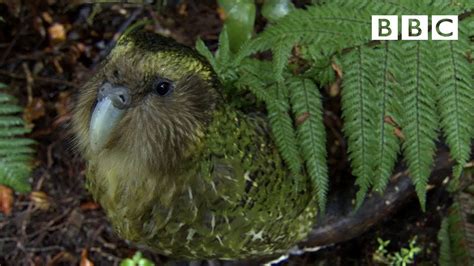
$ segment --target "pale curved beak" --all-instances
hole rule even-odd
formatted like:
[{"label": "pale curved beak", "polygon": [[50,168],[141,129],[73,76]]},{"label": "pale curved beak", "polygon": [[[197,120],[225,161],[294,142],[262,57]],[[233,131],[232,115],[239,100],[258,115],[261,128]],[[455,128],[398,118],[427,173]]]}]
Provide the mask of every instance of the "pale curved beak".
[{"label": "pale curved beak", "polygon": [[95,152],[102,150],[109,140],[112,132],[125,113],[131,102],[131,97],[129,91],[126,87],[118,86],[114,86],[109,83],[105,83],[99,90],[97,97],[97,103],[93,111],[90,121],[89,133],[90,135],[90,143],[92,151]]}]

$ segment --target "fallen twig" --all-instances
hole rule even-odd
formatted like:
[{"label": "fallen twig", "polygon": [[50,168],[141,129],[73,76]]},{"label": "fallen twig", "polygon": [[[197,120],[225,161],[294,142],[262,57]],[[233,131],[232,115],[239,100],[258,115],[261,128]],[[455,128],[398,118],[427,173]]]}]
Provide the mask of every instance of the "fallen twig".
[{"label": "fallen twig", "polygon": [[[75,88],[78,88],[78,85],[74,83],[69,81],[52,78],[42,77],[32,75],[33,80],[38,82],[54,84],[59,84],[64,85]],[[11,78],[14,79],[27,80],[26,76],[13,73],[4,70],[0,70],[0,75],[6,76]]]}]

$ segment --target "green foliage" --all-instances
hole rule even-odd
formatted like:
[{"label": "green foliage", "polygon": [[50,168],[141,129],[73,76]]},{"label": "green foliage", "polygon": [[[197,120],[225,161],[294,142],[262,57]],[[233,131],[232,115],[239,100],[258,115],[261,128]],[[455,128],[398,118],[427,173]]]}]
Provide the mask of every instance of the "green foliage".
[{"label": "green foliage", "polygon": [[473,265],[474,261],[474,221],[472,218],[472,213],[474,209],[474,168],[463,168],[463,179],[455,178],[449,182],[448,189],[454,196],[454,202],[450,207],[447,214],[443,219],[438,235],[438,241],[440,242],[439,259],[439,264],[443,266],[448,265]]},{"label": "green foliage", "polygon": [[144,258],[141,252],[137,251],[131,259],[129,258],[125,259],[120,262],[120,266],[153,266],[155,265],[152,261],[147,259],[148,258]]},{"label": "green foliage", "polygon": [[408,71],[403,83],[404,91],[403,105],[405,110],[402,122],[403,132],[406,138],[403,144],[404,154],[408,164],[408,168],[413,181],[422,207],[425,207],[425,197],[427,182],[429,176],[435,150],[435,140],[438,132],[436,132],[438,121],[436,110],[436,80],[433,62],[432,42],[427,41],[423,42],[408,42],[406,46],[407,56],[405,62]]},{"label": "green foliage", "polygon": [[[15,190],[21,192],[26,192],[30,190],[30,186],[28,180],[31,170],[31,155],[35,151],[29,146],[34,143],[31,139],[19,137],[22,135],[29,132],[22,118],[18,116],[18,113],[22,111],[22,108],[14,104],[15,98],[12,96],[3,92],[0,92],[0,184],[12,187]],[[0,89],[5,89],[7,85],[0,83]]]},{"label": "green foliage", "polygon": [[[288,166],[295,172],[301,170],[310,174],[315,185],[320,205],[324,206],[328,183],[324,134],[322,124],[322,107],[318,88],[333,83],[335,76],[331,64],[335,64],[342,69],[343,77],[341,96],[344,134],[348,141],[348,150],[352,168],[359,189],[356,202],[359,207],[370,190],[382,192],[386,187],[399,154],[403,154],[422,207],[426,201],[425,194],[439,135],[443,133],[452,155],[457,164],[455,174],[459,175],[461,168],[469,159],[474,128],[474,118],[471,114],[474,107],[473,67],[469,57],[473,52],[469,37],[473,35],[474,16],[472,2],[467,0],[453,1],[366,0],[354,1],[335,0],[331,1],[320,1],[304,9],[295,9],[268,26],[254,38],[242,45],[237,53],[230,52],[226,30],[221,33],[221,43],[215,57],[200,42],[197,49],[210,60],[228,91],[234,90],[251,92],[257,99],[265,104],[279,149]],[[371,18],[373,14],[407,15],[412,14],[464,14],[459,21],[460,28],[458,41],[371,41]],[[297,125],[303,107],[310,112],[311,125]],[[257,60],[252,55],[271,50],[272,60]],[[305,62],[303,66],[294,65],[295,59]],[[294,79],[300,84],[313,84],[309,86],[294,86]]]},{"label": "green foliage", "polygon": [[295,130],[293,126],[293,122],[290,116],[290,105],[288,101],[288,95],[283,84],[279,83],[272,87],[272,91],[276,91],[276,95],[272,99],[267,102],[268,116],[277,145],[280,151],[283,151],[282,156],[287,163],[290,169],[295,176],[301,174],[301,160],[299,155]]},{"label": "green foliage", "polygon": [[438,240],[440,243],[439,260],[439,264],[443,266],[456,265],[472,265],[473,260],[470,256],[468,245],[466,241],[466,236],[464,231],[462,215],[459,204],[455,203],[450,208],[450,212],[447,217],[444,218],[442,222],[441,227],[438,233]]},{"label": "green foliage", "polygon": [[380,67],[375,66],[378,71],[374,74],[376,91],[375,96],[376,103],[375,108],[375,116],[371,116],[375,121],[375,130],[374,174],[375,180],[373,185],[375,190],[382,191],[386,187],[396,161],[399,148],[399,139],[394,133],[397,125],[401,123],[402,117],[402,113],[401,109],[403,96],[400,84],[398,81],[403,80],[402,72],[403,66],[401,58],[403,49],[401,42],[386,42],[377,51],[376,57],[379,59],[376,64]]},{"label": "green foliage", "polygon": [[[441,119],[441,126],[454,159],[458,162],[458,166],[456,167],[455,176],[459,176],[463,165],[468,161],[470,150],[469,142],[471,137],[470,132],[472,132],[474,123],[474,116],[465,114],[473,113],[472,104],[474,101],[473,87],[474,81],[472,77],[473,70],[471,65],[466,59],[466,53],[470,48],[470,44],[468,38],[463,38],[456,41],[438,42],[436,47],[438,60],[436,65],[438,81],[439,86],[437,92],[437,97]],[[467,36],[467,26],[462,24],[460,28],[461,34]]]},{"label": "green foliage", "polygon": [[292,105],[292,109],[297,122],[297,139],[300,149],[301,155],[305,163],[307,171],[315,185],[321,211],[324,213],[326,201],[326,196],[328,189],[328,177],[326,161],[326,151],[325,142],[326,136],[324,126],[322,119],[322,109],[321,96],[314,82],[309,79],[295,79],[290,81],[288,86],[290,91],[290,100]]},{"label": "green foliage", "polygon": [[379,245],[377,249],[373,254],[373,261],[379,263],[386,265],[406,266],[414,263],[415,256],[423,250],[417,246],[416,241],[417,237],[416,236],[411,239],[409,243],[408,248],[401,248],[400,251],[391,253],[388,252],[387,248],[390,243],[390,240],[385,241],[380,238],[376,238]]},{"label": "green foliage", "polygon": [[375,88],[373,82],[374,78],[371,64],[376,63],[371,59],[376,57],[375,50],[362,47],[358,47],[344,58],[344,62],[343,69],[347,69],[343,80],[342,101],[342,113],[344,121],[344,133],[348,136],[349,158],[351,159],[353,167],[353,174],[358,177],[356,182],[360,188],[357,197],[357,202],[360,203],[370,187],[373,183],[374,176],[373,167],[375,160],[375,129],[374,119],[375,105]]}]

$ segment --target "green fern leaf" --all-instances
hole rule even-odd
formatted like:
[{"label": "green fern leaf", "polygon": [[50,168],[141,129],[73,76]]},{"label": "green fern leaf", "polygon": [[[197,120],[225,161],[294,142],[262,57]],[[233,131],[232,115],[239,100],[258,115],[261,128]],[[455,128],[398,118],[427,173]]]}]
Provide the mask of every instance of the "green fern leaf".
[{"label": "green fern leaf", "polygon": [[469,230],[472,226],[467,219],[463,218],[463,211],[459,202],[455,202],[450,208],[447,216],[442,221],[441,227],[438,233],[438,241],[441,243],[440,248],[439,265],[445,266],[456,265],[472,265],[474,260],[474,256],[470,250],[471,249],[469,241],[472,235],[472,230]]},{"label": "green fern leaf", "polygon": [[[459,176],[463,165],[469,160],[470,152],[472,117],[472,113],[474,109],[474,83],[471,66],[466,57],[466,53],[470,50],[469,41],[464,33],[459,40],[453,41],[438,42],[436,48],[438,59],[437,69],[438,71],[438,82],[439,86],[437,91],[438,97],[438,107],[441,118],[441,125],[452,156],[458,164],[455,168],[455,176]],[[465,30],[460,31],[465,33]]]},{"label": "green fern leaf", "polygon": [[396,127],[400,122],[401,118],[401,88],[402,74],[400,70],[404,68],[400,56],[402,52],[401,46],[399,42],[385,42],[379,50],[380,56],[379,67],[376,68],[376,94],[376,125],[375,136],[377,141],[374,156],[379,159],[374,161],[374,189],[382,192],[385,188],[391,175],[396,162],[400,144],[399,140],[395,133]]},{"label": "green fern leaf", "polygon": [[228,34],[225,26],[224,26],[219,36],[219,46],[215,54],[216,62],[218,65],[223,66],[230,62],[231,56],[231,54],[229,40]]},{"label": "green fern leaf", "polygon": [[29,131],[29,130],[23,127],[4,128],[0,127],[0,138],[5,137],[13,137],[18,135],[22,135],[30,132]]},{"label": "green fern leaf", "polygon": [[24,121],[17,115],[22,109],[13,103],[14,97],[0,91],[0,184],[12,187],[15,190],[21,192],[26,192],[30,190],[30,186],[28,180],[31,169],[31,155],[35,151],[29,146],[35,142],[30,139],[18,137],[30,131],[25,128]]},{"label": "green fern leaf", "polygon": [[[8,94],[1,92],[0,93],[0,103],[6,103],[4,102],[14,101],[15,99],[14,97]],[[2,89],[5,87],[1,87],[0,89]],[[0,84],[4,84],[2,83],[0,83]]]},{"label": "green fern leaf", "polygon": [[19,126],[24,124],[24,122],[21,117],[10,115],[6,116],[2,116],[2,117],[0,120],[0,126],[7,127],[15,126]]},{"label": "green fern leaf", "polygon": [[373,49],[359,47],[343,58],[343,69],[344,75],[342,95],[342,114],[344,121],[344,125],[343,130],[348,139],[348,149],[354,176],[356,176],[356,183],[359,187],[356,201],[358,207],[362,203],[367,192],[373,184],[374,173],[373,168],[375,157],[374,153],[375,147],[375,107],[375,94],[376,90],[374,86],[374,66],[376,54]]},{"label": "green fern leaf", "polygon": [[328,174],[326,162],[326,137],[324,125],[322,117],[322,108],[321,97],[317,87],[310,79],[295,79],[288,83],[289,87],[293,113],[298,122],[298,118],[304,119],[297,127],[297,133],[298,143],[300,147],[302,158],[304,159],[307,171],[315,186],[319,204],[322,214],[325,211],[326,199],[328,188]]},{"label": "green fern leaf", "polygon": [[268,103],[274,100],[274,98],[267,88],[272,85],[274,76],[273,77],[272,64],[267,61],[262,61],[254,59],[245,59],[240,67],[239,72],[239,79],[237,79],[234,85],[241,89],[245,89],[250,91],[261,101]]},{"label": "green fern leaf", "polygon": [[[474,117],[466,114],[472,113],[474,102],[472,88],[474,67],[466,61],[468,41],[439,42],[435,45],[431,42],[384,42],[377,44],[370,42],[371,16],[375,14],[400,15],[415,14],[461,14],[471,5],[467,0],[454,1],[434,0],[411,1],[407,0],[366,0],[354,1],[332,0],[302,9],[296,9],[267,28],[254,39],[244,44],[236,55],[219,56],[222,60],[217,67],[221,80],[231,80],[233,85],[249,91],[266,104],[278,148],[289,167],[296,173],[300,171],[303,162],[306,170],[311,171],[308,160],[310,152],[303,150],[313,145],[302,145],[301,130],[310,137],[310,132],[301,125],[295,132],[289,112],[288,93],[295,113],[299,114],[300,109],[295,109],[297,98],[300,103],[302,90],[286,90],[282,88],[283,78],[292,75],[285,72],[294,45],[302,48],[298,54],[311,63],[304,76],[318,79],[319,84],[326,84],[334,78],[334,72],[329,64],[340,55],[343,64],[342,114],[344,121],[344,133],[348,141],[348,152],[356,182],[360,189],[357,194],[357,207],[361,204],[370,189],[384,191],[399,153],[401,138],[404,157],[406,161],[422,207],[424,207],[426,189],[434,154],[438,128],[442,128],[455,160],[461,165],[468,160],[471,139],[474,134]],[[249,55],[266,50],[272,51],[272,61],[249,59]],[[464,34],[462,28],[466,28],[471,37],[474,19],[462,15],[460,38]],[[320,174],[320,188],[326,180]],[[317,192],[321,200],[325,194],[322,190]],[[224,33],[220,37],[226,48]],[[400,127],[403,134],[397,133]],[[437,111],[441,119],[439,124]],[[317,174],[309,173],[314,178]]]},{"label": "green fern leaf", "polygon": [[30,186],[28,182],[28,178],[31,171],[31,167],[23,162],[18,163],[16,162],[12,162],[3,158],[4,159],[0,159],[0,183],[13,188],[15,190],[21,192],[27,192],[30,190]]},{"label": "green fern leaf", "polygon": [[405,138],[403,145],[405,158],[407,162],[411,177],[415,185],[416,191],[422,208],[425,209],[427,183],[433,161],[435,149],[435,140],[437,136],[436,128],[438,123],[435,104],[436,98],[436,74],[433,63],[433,46],[431,41],[417,42],[405,42],[405,52],[403,55],[405,59],[405,81],[403,86],[404,90],[404,103],[403,131]]},{"label": "green fern leaf", "polygon": [[282,85],[276,85],[273,89],[276,93],[275,100],[267,102],[268,116],[276,144],[283,158],[289,167],[294,176],[297,176],[301,174],[301,159],[298,150],[296,135],[292,119],[289,113],[290,111],[290,106],[288,102],[288,98],[287,93],[283,91]]},{"label": "green fern leaf", "polygon": [[273,53],[273,62],[274,80],[278,82],[281,82],[283,78],[283,71],[286,66],[287,66],[288,58],[290,57],[292,48],[293,48],[293,40],[285,39],[287,40],[281,40],[276,43],[274,48],[272,49]]},{"label": "green fern leaf", "polygon": [[196,43],[195,47],[199,54],[200,54],[205,58],[206,58],[216,72],[217,72],[216,61],[212,53],[211,52],[200,38],[196,41]]},{"label": "green fern leaf", "polygon": [[[239,52],[237,58],[243,58],[253,53],[268,50],[273,50],[274,54],[281,54],[279,57],[283,58],[289,56],[282,51],[288,51],[287,47],[292,47],[297,43],[304,45],[313,45],[319,47],[330,47],[333,52],[344,48],[348,46],[360,45],[368,41],[370,37],[371,13],[366,9],[360,9],[356,14],[349,8],[345,9],[333,4],[326,4],[322,6],[311,6],[306,10],[298,9],[291,12],[281,19],[277,23],[266,28],[259,36],[243,46]],[[284,45],[285,49],[281,49],[280,45]],[[275,49],[280,49],[280,52],[275,52]]]}]

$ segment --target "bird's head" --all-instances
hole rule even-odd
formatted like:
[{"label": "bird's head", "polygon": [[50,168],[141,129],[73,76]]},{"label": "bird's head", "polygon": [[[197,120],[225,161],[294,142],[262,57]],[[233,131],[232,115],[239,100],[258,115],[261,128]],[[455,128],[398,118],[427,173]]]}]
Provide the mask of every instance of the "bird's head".
[{"label": "bird's head", "polygon": [[218,101],[215,75],[208,63],[191,49],[159,35],[141,30],[136,30],[123,36],[105,61],[91,78],[82,86],[74,112],[73,125],[78,145],[87,158],[96,158],[118,153],[124,154],[136,161],[136,167],[154,166],[165,169],[172,168],[198,144],[205,128]]}]

